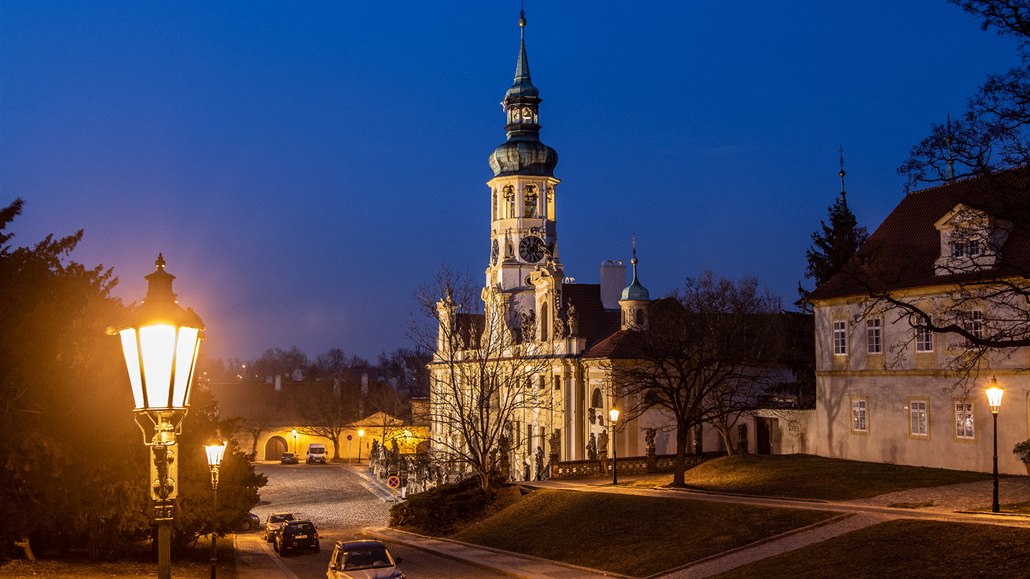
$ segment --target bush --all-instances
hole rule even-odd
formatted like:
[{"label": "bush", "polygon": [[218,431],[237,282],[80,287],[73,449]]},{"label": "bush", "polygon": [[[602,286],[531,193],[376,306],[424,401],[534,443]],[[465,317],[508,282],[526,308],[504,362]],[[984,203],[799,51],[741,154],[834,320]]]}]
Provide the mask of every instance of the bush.
[{"label": "bush", "polygon": [[390,509],[390,525],[396,527],[410,527],[429,535],[444,535],[449,533],[462,523],[476,519],[487,513],[489,507],[497,497],[497,492],[482,490],[478,479],[473,477],[457,483],[444,485],[408,497],[406,502],[396,505]]},{"label": "bush", "polygon": [[1025,440],[1016,444],[1013,449],[1013,452],[1019,460],[1026,464],[1030,464],[1030,440]]}]

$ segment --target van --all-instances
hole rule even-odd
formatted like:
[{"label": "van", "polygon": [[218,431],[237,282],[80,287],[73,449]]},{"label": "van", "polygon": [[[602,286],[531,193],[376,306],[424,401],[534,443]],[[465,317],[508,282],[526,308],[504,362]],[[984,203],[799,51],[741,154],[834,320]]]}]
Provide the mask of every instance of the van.
[{"label": "van", "polygon": [[318,463],[327,464],[327,452],[324,444],[313,443],[315,444],[309,444],[307,451],[306,460],[306,464]]}]

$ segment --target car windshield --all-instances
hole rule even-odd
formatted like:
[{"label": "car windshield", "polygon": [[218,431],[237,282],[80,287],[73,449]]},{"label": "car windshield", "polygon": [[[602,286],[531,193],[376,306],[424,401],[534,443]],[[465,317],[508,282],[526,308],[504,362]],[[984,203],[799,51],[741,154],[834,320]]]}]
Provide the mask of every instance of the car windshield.
[{"label": "car windshield", "polygon": [[314,526],[310,523],[290,523],[285,531],[289,534],[306,533],[310,534],[315,532]]},{"label": "car windshield", "polygon": [[387,567],[393,565],[392,559],[385,548],[369,548],[371,549],[357,550],[344,553],[344,570],[354,570],[377,567]]},{"label": "car windshield", "polygon": [[294,516],[291,514],[276,514],[270,516],[270,522],[277,523],[281,523],[279,522],[294,520]]},{"label": "car windshield", "polygon": [[309,453],[314,454],[321,454],[325,453],[325,449],[323,448],[311,448],[310,450],[309,448]]}]

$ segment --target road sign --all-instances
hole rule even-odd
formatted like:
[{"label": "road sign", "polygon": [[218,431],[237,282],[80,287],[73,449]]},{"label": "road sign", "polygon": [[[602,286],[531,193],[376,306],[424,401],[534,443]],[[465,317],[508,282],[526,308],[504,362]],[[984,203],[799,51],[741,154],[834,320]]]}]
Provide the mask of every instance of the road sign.
[{"label": "road sign", "polygon": [[346,438],[348,442],[352,440],[352,435],[348,434]]},{"label": "road sign", "polygon": [[389,477],[387,483],[390,488],[395,489],[399,487],[401,482],[399,477],[395,475]]}]

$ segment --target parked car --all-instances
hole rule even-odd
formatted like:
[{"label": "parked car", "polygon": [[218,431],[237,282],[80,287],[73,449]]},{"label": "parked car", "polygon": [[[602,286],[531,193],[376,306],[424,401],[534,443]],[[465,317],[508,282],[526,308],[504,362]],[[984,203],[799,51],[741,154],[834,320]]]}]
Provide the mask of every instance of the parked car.
[{"label": "parked car", "polygon": [[304,520],[284,521],[274,535],[273,549],[281,555],[285,555],[288,551],[299,550],[312,550],[316,553],[320,551],[319,537],[316,527],[311,521]]},{"label": "parked car", "polygon": [[260,518],[254,512],[249,512],[239,520],[235,526],[235,528],[241,531],[248,531],[256,529],[261,526]]},{"label": "parked car", "polygon": [[281,464],[298,464],[299,460],[295,453],[291,452],[284,452],[281,456],[280,460]]},{"label": "parked car", "polygon": [[292,513],[284,512],[270,514],[267,518],[264,527],[264,538],[266,542],[273,542],[274,533],[279,529],[283,522],[291,521],[295,520],[295,516]]},{"label": "parked car", "polygon": [[327,579],[404,579],[404,575],[397,567],[403,559],[393,557],[386,545],[377,540],[358,540],[356,541],[336,541],[326,574]]},{"label": "parked car", "polygon": [[306,463],[309,464],[316,463],[327,464],[327,451],[325,445],[315,443],[308,446],[306,458]]}]

